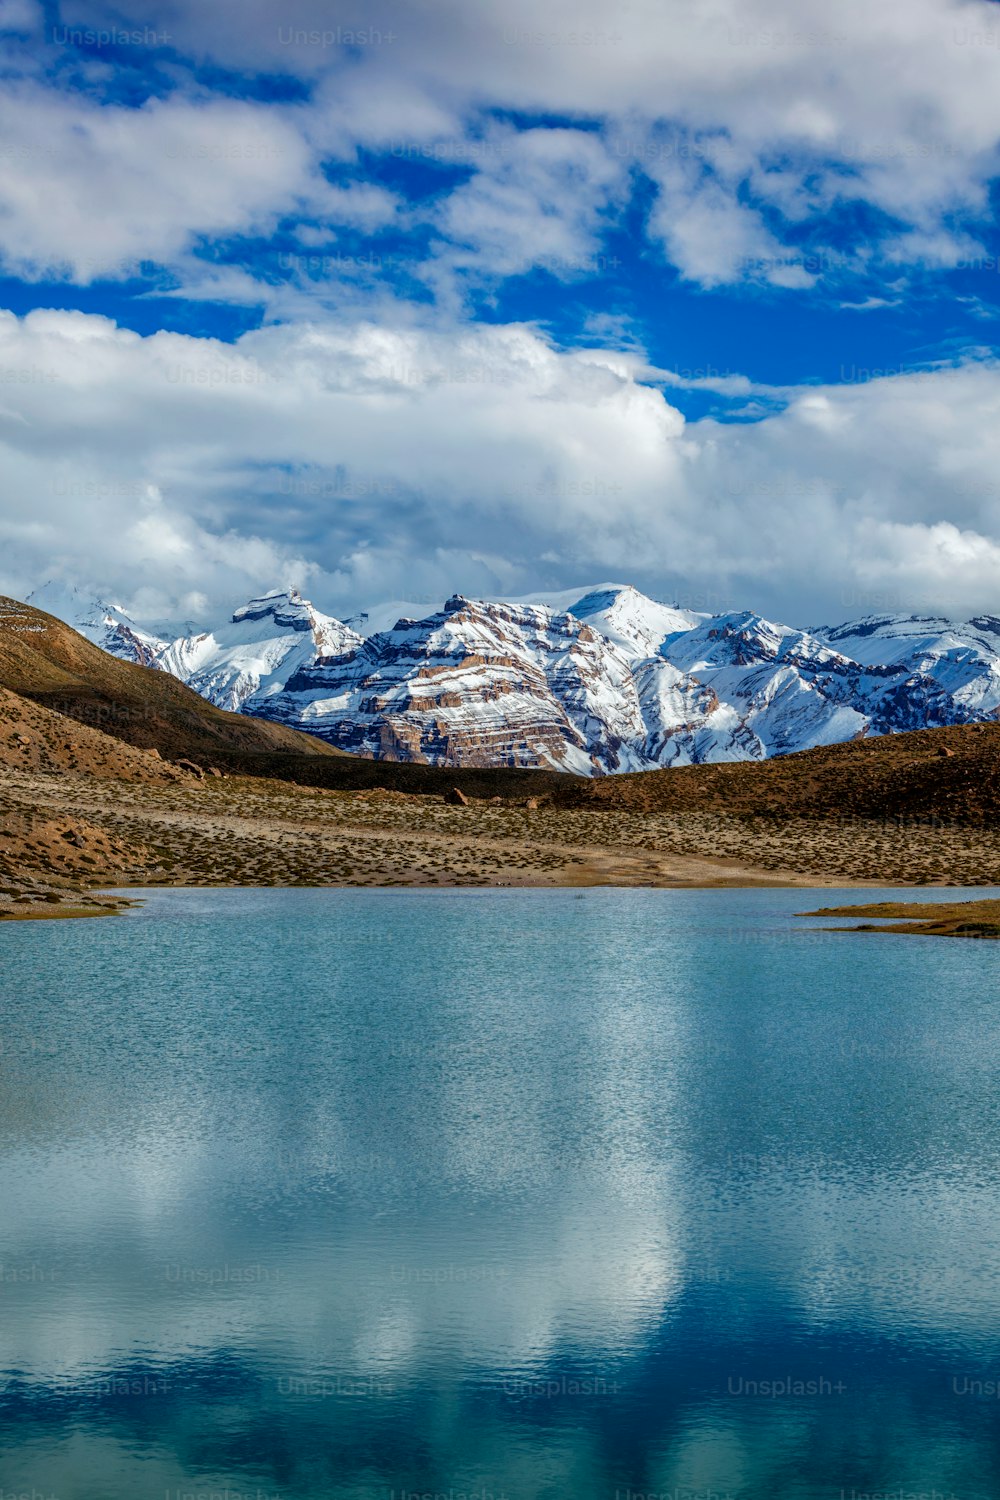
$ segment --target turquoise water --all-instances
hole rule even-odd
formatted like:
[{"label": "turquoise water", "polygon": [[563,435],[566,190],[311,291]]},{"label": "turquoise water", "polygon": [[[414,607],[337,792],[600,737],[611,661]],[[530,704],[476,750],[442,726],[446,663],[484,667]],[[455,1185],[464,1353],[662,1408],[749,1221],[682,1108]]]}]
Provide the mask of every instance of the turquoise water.
[{"label": "turquoise water", "polygon": [[864,1495],[994,1497],[1000,1490],[1000,954],[995,944],[829,933],[791,917],[818,893],[778,891],[282,891],[151,892],[146,909],[117,920],[9,925],[0,934],[4,987],[0,1113],[0,1491],[72,1500],[442,1496],[860,1500]]}]

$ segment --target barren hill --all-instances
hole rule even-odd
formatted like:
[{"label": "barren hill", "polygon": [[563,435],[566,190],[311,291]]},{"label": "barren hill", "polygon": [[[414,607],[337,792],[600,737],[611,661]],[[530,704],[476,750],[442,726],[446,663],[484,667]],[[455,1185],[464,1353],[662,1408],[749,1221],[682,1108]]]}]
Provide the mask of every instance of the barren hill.
[{"label": "barren hill", "polygon": [[0,687],[0,768],[49,774],[70,773],[147,783],[185,780],[184,773],[152,751],[144,751],[5,689]]}]

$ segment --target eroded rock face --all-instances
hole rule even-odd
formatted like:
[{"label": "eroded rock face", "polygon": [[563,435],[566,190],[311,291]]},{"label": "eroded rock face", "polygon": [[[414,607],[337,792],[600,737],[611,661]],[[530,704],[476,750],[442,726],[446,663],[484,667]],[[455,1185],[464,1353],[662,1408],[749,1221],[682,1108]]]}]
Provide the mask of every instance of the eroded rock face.
[{"label": "eroded rock face", "polygon": [[632,747],[644,738],[645,728],[636,685],[625,653],[576,617],[538,607],[471,601],[455,595],[440,613],[420,622],[405,619],[342,656],[322,658],[289,678],[280,701],[247,707],[318,734],[355,753],[439,762],[460,766],[549,766],[590,774],[637,768],[643,761]]},{"label": "eroded rock face", "polygon": [[200,781],[205,779],[205,771],[200,765],[186,758],[182,758],[175,762],[175,765],[182,771]]}]

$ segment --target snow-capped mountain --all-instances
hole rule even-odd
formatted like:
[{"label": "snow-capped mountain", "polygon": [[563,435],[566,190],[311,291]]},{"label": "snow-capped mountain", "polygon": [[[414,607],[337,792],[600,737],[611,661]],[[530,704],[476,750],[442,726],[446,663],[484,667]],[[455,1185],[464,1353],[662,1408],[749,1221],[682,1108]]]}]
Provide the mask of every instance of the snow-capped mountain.
[{"label": "snow-capped mountain", "polygon": [[932,681],[952,700],[977,717],[993,716],[1000,705],[1000,618],[983,615],[961,624],[933,617],[882,616],[815,632],[861,665],[902,667]]},{"label": "snow-capped mountain", "polygon": [[319,612],[295,590],[258,597],[235,611],[230,621],[215,629],[180,638],[166,645],[153,664],[172,673],[218,706],[240,712],[253,699],[254,708],[247,710],[266,717],[278,717],[267,713],[263,703],[282,692],[288,679],[318,658],[356,649],[363,638],[348,626]]},{"label": "snow-capped mountain", "polygon": [[1000,714],[1000,619],[981,618],[965,623],[905,616],[872,617],[843,625],[802,631],[745,611],[711,616],[657,603],[628,586],[608,586],[496,602],[453,597],[438,611],[384,626],[393,611],[377,606],[348,624],[321,613],[295,591],[270,593],[241,606],[223,626],[189,630],[173,639],[161,628],[141,627],[119,606],[44,589],[31,599],[115,654],[173,674],[217,704],[305,729],[348,751],[383,758],[456,765],[548,766],[593,775],[711,761],[757,759],[873,734],[967,722]]},{"label": "snow-capped mountain", "polygon": [[341,655],[323,658],[289,678],[280,697],[268,705],[268,715],[333,740],[340,747],[367,755],[459,765],[552,765],[586,774],[637,768],[644,763],[636,748],[644,738],[644,722],[629,659],[615,644],[572,615],[534,606],[476,602],[457,596],[447,601],[442,611],[422,621],[402,620]]}]

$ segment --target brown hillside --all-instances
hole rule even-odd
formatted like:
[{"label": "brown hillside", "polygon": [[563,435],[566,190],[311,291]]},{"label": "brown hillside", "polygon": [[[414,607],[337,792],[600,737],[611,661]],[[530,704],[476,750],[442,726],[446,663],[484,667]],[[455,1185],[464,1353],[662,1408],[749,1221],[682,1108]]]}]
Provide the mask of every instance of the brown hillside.
[{"label": "brown hillside", "polygon": [[192,779],[181,770],[148,751],[141,750],[0,687],[0,769],[51,774],[70,773],[145,783],[186,782]]},{"label": "brown hillside", "polygon": [[800,752],[760,763],[743,762],[660,770],[575,784],[556,794],[558,806],[668,814],[688,812],[722,813],[745,817],[888,821],[900,819],[983,826],[1000,824],[1000,724],[988,724],[925,730],[862,740]]}]

